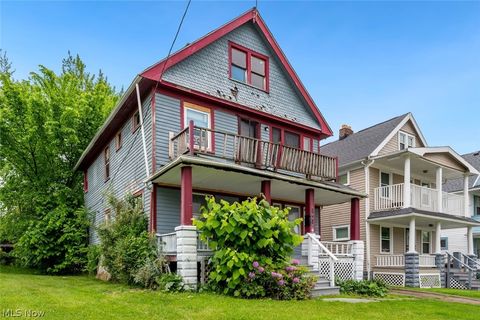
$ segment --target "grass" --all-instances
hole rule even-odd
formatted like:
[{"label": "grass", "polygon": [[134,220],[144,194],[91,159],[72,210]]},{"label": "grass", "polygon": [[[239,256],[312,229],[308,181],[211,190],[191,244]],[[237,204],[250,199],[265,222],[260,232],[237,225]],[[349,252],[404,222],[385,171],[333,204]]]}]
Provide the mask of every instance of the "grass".
[{"label": "grass", "polygon": [[22,270],[4,267],[0,267],[0,319],[2,315],[2,310],[10,309],[45,311],[44,319],[130,319],[134,318],[145,319],[304,319],[456,319],[477,319],[480,310],[478,306],[455,303],[448,303],[432,300],[408,299],[395,297],[371,303],[349,304],[342,302],[331,302],[320,299],[301,301],[245,300],[206,293],[191,293],[171,294],[134,289],[118,284],[105,283],[86,276],[50,276],[22,273]]},{"label": "grass", "polygon": [[441,288],[432,288],[426,289],[408,288],[416,291],[429,292],[447,294],[449,295],[466,297],[480,299],[480,291],[468,290],[453,289]]}]

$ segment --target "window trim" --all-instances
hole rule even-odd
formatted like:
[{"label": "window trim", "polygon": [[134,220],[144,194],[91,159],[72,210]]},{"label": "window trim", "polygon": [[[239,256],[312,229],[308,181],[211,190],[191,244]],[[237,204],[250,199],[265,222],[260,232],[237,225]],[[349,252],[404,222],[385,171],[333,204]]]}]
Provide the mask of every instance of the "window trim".
[{"label": "window trim", "polygon": [[[110,163],[111,157],[110,146],[106,146],[104,149],[104,181],[107,182],[110,178]],[[107,165],[108,167],[108,176],[107,173]],[[108,159],[107,156],[107,150],[108,152]]]},{"label": "window trim", "polygon": [[[427,230],[421,230],[421,254],[430,254],[430,253],[432,250],[432,232]],[[424,252],[424,246],[422,246],[428,242],[426,242],[423,241],[423,234],[424,232],[428,233],[429,237],[428,246],[429,244],[429,252]]]},{"label": "window trim", "polygon": [[[409,148],[415,148],[416,146],[416,136],[403,131],[399,131],[398,134],[398,150],[406,150]],[[405,135],[405,144],[406,148],[405,149],[401,149],[400,147],[401,143],[401,135]],[[413,142],[411,147],[408,146],[408,138],[410,137],[414,140],[411,142]]]},{"label": "window trim", "polygon": [[[293,130],[289,128],[285,128],[280,126],[274,125],[267,125],[263,123],[263,125],[267,126],[269,129],[269,140],[272,144],[273,142],[273,130],[274,128],[280,130],[280,145],[285,146],[285,131],[287,131],[296,134],[300,136],[300,146],[298,149],[310,152],[317,154],[319,154],[320,147],[318,147],[316,153],[314,150],[314,141],[318,141],[316,142],[319,143],[318,138],[312,135],[305,134],[299,131]],[[310,151],[304,149],[304,138],[309,138],[310,140]],[[262,125],[261,121],[260,123],[259,121],[260,125]],[[292,148],[294,147],[290,147],[288,148]]]},{"label": "window trim", "polygon": [[111,214],[111,208],[105,208],[103,214],[104,214],[104,218],[103,220],[105,224],[110,224],[111,222],[112,217]]},{"label": "window trim", "polygon": [[88,169],[85,169],[83,172],[83,189],[84,193],[87,193],[88,191]]},{"label": "window trim", "polygon": [[[334,226],[332,227],[333,235],[333,241],[349,241],[350,239],[350,225],[348,224],[344,224],[346,225],[340,225]],[[343,238],[337,238],[336,230],[339,229],[344,229],[342,228],[347,228],[347,237]]]},{"label": "window trim", "polygon": [[[440,251],[448,251],[448,237],[441,237],[440,240]],[[445,240],[446,244],[445,248],[444,246],[443,248],[441,244],[442,240]]]},{"label": "window trim", "polygon": [[[383,187],[382,184],[382,174],[388,174],[389,176],[389,182],[388,186],[392,186],[393,184],[393,173],[380,170],[379,171],[379,187]],[[384,191],[380,192],[380,197],[383,199],[391,199],[391,188],[389,188],[388,191],[389,191],[387,196],[385,196],[384,197],[383,192]],[[383,190],[382,188],[381,190]]]},{"label": "window trim", "polygon": [[[190,102],[184,101],[181,107],[181,125],[183,129],[189,126],[189,124],[187,121],[187,110],[192,110],[203,113],[208,114],[208,129],[214,130],[214,112],[213,108],[196,104]],[[208,142],[207,151],[213,153],[215,149],[215,135],[210,132],[208,136]]]},{"label": "window trim", "polygon": [[342,185],[349,186],[350,186],[351,181],[350,180],[350,171],[346,171],[344,174],[340,174],[339,176],[339,180],[340,182],[340,177],[344,175],[348,176],[347,177],[347,180],[345,184]]},{"label": "window trim", "polygon": [[115,136],[115,147],[117,153],[122,147],[123,143],[123,141],[122,130],[119,130]]},{"label": "window trim", "polygon": [[[229,79],[249,86],[256,89],[269,93],[269,57],[253,50],[240,45],[229,40],[228,45],[228,59],[229,61],[228,65],[229,75]],[[246,55],[246,83],[232,78],[232,48],[244,52]],[[265,61],[265,88],[260,88],[252,85],[251,76],[252,72],[251,63],[251,56]]]},{"label": "window trim", "polygon": [[[379,248],[380,254],[389,255],[393,254],[393,227],[385,226],[380,226],[379,235],[380,244]],[[389,230],[389,243],[390,241],[389,248],[389,252],[383,252],[382,245],[382,228],[388,228]]]},{"label": "window trim", "polygon": [[139,127],[140,127],[141,123],[141,121],[140,117],[138,123],[136,122],[137,114],[139,118],[140,116],[139,112],[138,110],[134,112],[132,118],[132,130],[131,128],[132,133],[136,132]]}]

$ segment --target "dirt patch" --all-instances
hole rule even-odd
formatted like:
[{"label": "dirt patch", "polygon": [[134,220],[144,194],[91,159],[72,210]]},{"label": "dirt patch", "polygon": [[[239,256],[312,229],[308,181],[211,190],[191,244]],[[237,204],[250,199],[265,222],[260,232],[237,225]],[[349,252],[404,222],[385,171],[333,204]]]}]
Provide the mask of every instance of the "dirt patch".
[{"label": "dirt patch", "polygon": [[419,298],[425,298],[434,299],[447,302],[465,303],[466,304],[480,305],[480,300],[472,298],[466,297],[454,296],[446,294],[430,292],[415,291],[411,290],[403,289],[391,289],[391,293],[408,296],[411,296]]}]

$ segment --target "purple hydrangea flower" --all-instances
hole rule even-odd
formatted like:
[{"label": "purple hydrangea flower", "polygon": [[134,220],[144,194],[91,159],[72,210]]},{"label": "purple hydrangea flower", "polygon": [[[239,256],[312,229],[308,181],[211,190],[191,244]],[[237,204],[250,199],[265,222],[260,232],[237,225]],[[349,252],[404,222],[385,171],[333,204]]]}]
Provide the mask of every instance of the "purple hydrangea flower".
[{"label": "purple hydrangea flower", "polygon": [[254,272],[250,272],[248,275],[250,279],[253,279],[255,277],[255,273]]},{"label": "purple hydrangea flower", "polygon": [[263,273],[264,272],[264,268],[260,266],[258,269],[257,269],[259,273]]},{"label": "purple hydrangea flower", "polygon": [[297,259],[294,259],[290,262],[294,265],[299,265],[300,263],[301,262]]},{"label": "purple hydrangea flower", "polygon": [[283,286],[285,284],[284,280],[279,280],[278,283],[279,286]]},{"label": "purple hydrangea flower", "polygon": [[291,272],[296,270],[296,267],[292,266],[288,266],[284,269],[288,272]]},{"label": "purple hydrangea flower", "polygon": [[273,277],[277,277],[277,273],[275,272],[271,272],[271,276]]},{"label": "purple hydrangea flower", "polygon": [[296,277],[295,278],[294,277],[292,281],[294,282],[292,283],[299,283],[300,281],[300,279]]},{"label": "purple hydrangea flower", "polygon": [[253,262],[253,267],[256,268],[260,267],[259,266],[259,263],[256,261]]}]

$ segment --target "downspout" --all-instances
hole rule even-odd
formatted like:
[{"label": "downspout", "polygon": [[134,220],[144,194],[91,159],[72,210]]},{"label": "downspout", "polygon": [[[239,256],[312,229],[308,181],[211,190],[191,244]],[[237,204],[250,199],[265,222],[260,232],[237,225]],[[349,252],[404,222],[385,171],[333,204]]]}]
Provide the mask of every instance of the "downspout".
[{"label": "downspout", "polygon": [[365,184],[365,193],[368,197],[365,200],[365,222],[366,242],[365,249],[366,255],[366,259],[367,279],[370,279],[371,271],[371,267],[370,244],[370,231],[369,226],[368,219],[370,212],[370,199],[369,195],[370,187],[370,183],[369,178],[370,180],[369,168],[374,162],[374,160],[367,157],[366,160],[360,163],[364,166]]},{"label": "downspout", "polygon": [[140,122],[140,126],[142,137],[142,142],[143,146],[144,156],[146,171],[146,181],[150,176],[147,153],[145,135],[143,121],[143,116],[141,102],[139,87],[138,82],[136,85],[136,90],[138,107]]}]

